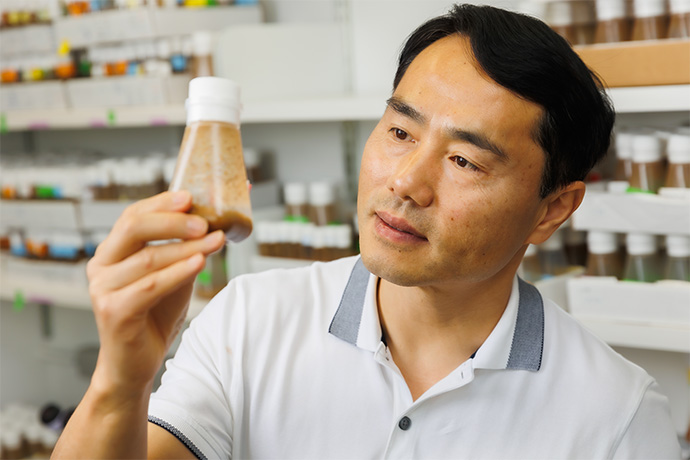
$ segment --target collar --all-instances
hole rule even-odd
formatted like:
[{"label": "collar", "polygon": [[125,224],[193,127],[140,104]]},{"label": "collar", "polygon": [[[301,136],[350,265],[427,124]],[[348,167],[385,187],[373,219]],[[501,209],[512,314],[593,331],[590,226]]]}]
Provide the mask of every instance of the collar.
[{"label": "collar", "polygon": [[[542,296],[535,287],[516,276],[513,285],[510,298],[501,318],[489,336],[475,354],[473,368],[539,371],[541,364],[543,351],[544,329],[544,310]],[[376,286],[378,278],[365,268],[359,257],[352,270],[339,304],[329,328],[329,333],[355,346],[374,352],[380,345],[381,329],[376,306]]]}]

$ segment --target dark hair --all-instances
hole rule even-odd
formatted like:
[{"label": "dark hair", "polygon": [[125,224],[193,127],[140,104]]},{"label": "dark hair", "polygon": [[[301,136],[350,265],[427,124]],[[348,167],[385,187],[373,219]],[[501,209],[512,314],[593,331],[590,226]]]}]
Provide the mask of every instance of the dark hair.
[{"label": "dark hair", "polygon": [[432,19],[422,25],[409,36],[401,52],[394,82],[395,90],[412,61],[420,52],[437,40],[456,33],[468,37],[475,57],[480,66],[495,82],[521,97],[543,107],[543,114],[533,134],[534,139],[542,148],[546,155],[540,190],[541,198],[574,181],[583,179],[608,150],[615,114],[612,104],[604,92],[602,82],[582,61],[572,49],[568,42],[542,22],[528,16],[488,6],[462,4],[453,6],[449,13]]}]

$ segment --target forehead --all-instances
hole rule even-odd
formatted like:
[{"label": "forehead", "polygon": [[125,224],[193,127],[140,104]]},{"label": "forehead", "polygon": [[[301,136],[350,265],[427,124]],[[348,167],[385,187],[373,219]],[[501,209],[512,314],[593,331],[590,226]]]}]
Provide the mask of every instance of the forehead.
[{"label": "forehead", "polygon": [[531,141],[532,147],[537,146],[534,140],[534,135],[543,111],[539,105],[524,99],[492,80],[480,66],[473,54],[469,40],[458,33],[436,41],[423,50],[411,63],[393,94],[403,99],[432,120],[446,124],[461,124],[460,128],[480,129],[496,140],[525,143]]}]

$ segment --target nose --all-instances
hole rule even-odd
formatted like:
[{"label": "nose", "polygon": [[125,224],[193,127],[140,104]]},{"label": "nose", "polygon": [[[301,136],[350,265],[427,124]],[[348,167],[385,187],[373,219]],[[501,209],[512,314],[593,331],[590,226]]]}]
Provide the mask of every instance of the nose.
[{"label": "nose", "polygon": [[392,174],[388,177],[386,185],[397,196],[404,201],[411,201],[421,207],[427,207],[431,205],[434,200],[435,191],[434,185],[437,181],[436,168],[433,163],[431,152],[425,150],[422,146],[418,145],[415,149],[397,158],[397,162],[394,167]]}]

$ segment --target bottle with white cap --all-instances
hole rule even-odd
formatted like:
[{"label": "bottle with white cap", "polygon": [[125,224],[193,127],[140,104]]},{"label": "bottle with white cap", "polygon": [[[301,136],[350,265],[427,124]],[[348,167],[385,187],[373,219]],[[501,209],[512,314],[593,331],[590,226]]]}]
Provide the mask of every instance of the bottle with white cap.
[{"label": "bottle with white cap", "polygon": [[619,181],[629,181],[632,174],[632,150],[633,134],[628,132],[617,132],[615,138],[615,143],[616,163],[614,175],[614,180]]},{"label": "bottle with white cap", "polygon": [[663,184],[665,173],[665,169],[662,143],[660,138],[652,133],[641,133],[633,136],[632,145],[632,174],[630,180],[629,192],[657,193],[658,190]]},{"label": "bottle with white cap", "polygon": [[625,0],[597,0],[595,4],[597,19],[597,24],[595,34],[595,43],[612,43],[630,40],[631,36],[631,22],[626,13],[626,4]]},{"label": "bottle with white cap", "polygon": [[559,275],[565,273],[568,269],[567,256],[565,250],[563,238],[563,231],[558,228],[546,241],[539,245],[539,257],[541,262],[543,273],[543,278],[547,278]]},{"label": "bottle with white cap", "polygon": [[214,76],[213,67],[212,51],[213,49],[213,35],[207,31],[197,31],[192,36],[192,51],[193,55],[191,67],[193,77]]},{"label": "bottle with white cap", "polygon": [[310,221],[314,223],[318,226],[323,226],[335,222],[335,196],[333,186],[327,182],[315,182],[309,184]]},{"label": "bottle with white cap", "polygon": [[634,0],[633,4],[634,18],[632,34],[632,40],[654,40],[663,39],[668,37],[668,32],[669,18],[665,0]]},{"label": "bottle with white cap", "polygon": [[690,0],[670,0],[670,22],[668,36],[670,38],[686,38],[690,37]]},{"label": "bottle with white cap", "polygon": [[578,44],[578,36],[573,13],[572,2],[559,0],[557,1],[552,1],[547,3],[546,14],[548,24],[552,29],[564,38],[572,45]]},{"label": "bottle with white cap", "polygon": [[666,250],[667,256],[664,269],[663,279],[679,280],[684,281],[690,281],[690,237],[683,235],[666,235]]},{"label": "bottle with white cap", "polygon": [[589,231],[587,235],[588,255],[585,275],[590,276],[613,276],[619,279],[622,277],[623,269],[623,261],[619,250],[617,234],[612,232],[600,231]]},{"label": "bottle with white cap", "polygon": [[290,220],[306,222],[309,221],[309,217],[307,193],[307,187],[305,183],[292,182],[284,184],[284,195],[286,219]]},{"label": "bottle with white cap", "polygon": [[252,225],[248,182],[243,157],[240,130],[240,87],[231,80],[215,77],[200,77],[191,80],[189,86],[189,96],[186,102],[187,122],[178,159],[169,190],[188,190],[192,196],[192,213],[205,218],[209,224],[209,232],[220,229],[224,231],[228,240],[236,242],[242,241],[251,233]]},{"label": "bottle with white cap", "polygon": [[639,233],[630,233],[626,235],[626,248],[627,254],[623,277],[624,280],[629,281],[654,282],[661,278],[661,265],[658,253],[658,246],[656,236],[651,234]]},{"label": "bottle with white cap", "polygon": [[667,148],[668,164],[666,178],[664,184],[665,187],[685,188],[690,188],[690,135],[686,134],[677,133],[671,135],[668,141]]}]

